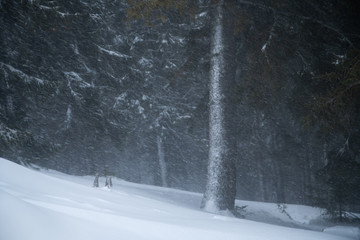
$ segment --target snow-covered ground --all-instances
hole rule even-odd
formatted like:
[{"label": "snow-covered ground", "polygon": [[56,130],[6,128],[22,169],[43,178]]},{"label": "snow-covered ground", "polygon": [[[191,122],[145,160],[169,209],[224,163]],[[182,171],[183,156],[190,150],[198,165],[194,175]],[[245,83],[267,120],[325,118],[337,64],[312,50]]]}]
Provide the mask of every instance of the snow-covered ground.
[{"label": "snow-covered ground", "polygon": [[[322,232],[299,229],[302,225],[305,229],[313,221],[321,216],[321,211],[317,208],[293,205],[279,206],[275,204],[239,201],[237,205],[242,206],[246,205],[244,213],[246,219],[240,219],[232,217],[212,214],[199,210],[202,194],[131,183],[117,179],[113,179],[114,188],[92,188],[93,177],[80,177],[72,176],[53,171],[34,171],[0,158],[0,240],[86,240],[99,239],[110,240],[115,239],[134,240],[170,239],[189,240],[193,239],[256,240],[338,240],[360,239],[360,233],[357,227],[336,226],[326,229]],[[278,226],[249,220],[266,220],[266,218],[279,221],[293,227]]]}]

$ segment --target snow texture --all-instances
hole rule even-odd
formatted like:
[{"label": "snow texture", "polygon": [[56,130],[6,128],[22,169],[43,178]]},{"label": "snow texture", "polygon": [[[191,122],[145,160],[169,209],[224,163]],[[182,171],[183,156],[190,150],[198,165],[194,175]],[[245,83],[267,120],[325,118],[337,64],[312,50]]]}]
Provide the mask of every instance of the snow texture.
[{"label": "snow texture", "polygon": [[69,129],[70,127],[72,115],[71,105],[68,105],[67,111],[66,114],[66,119],[65,121],[66,129]]},{"label": "snow texture", "polygon": [[44,85],[45,81],[42,79],[36,77],[30,76],[20,70],[15,68],[16,67],[11,66],[11,65],[0,62],[0,68],[2,68],[6,67],[7,69],[15,74],[27,83],[35,82],[36,83],[39,85]]},{"label": "snow texture", "polygon": [[100,51],[108,54],[114,56],[121,58],[123,58],[128,59],[133,57],[123,54],[122,54],[118,52],[105,49],[99,46],[98,47],[98,48]]},{"label": "snow texture", "polygon": [[209,180],[207,190],[208,199],[205,203],[204,210],[211,212],[218,212],[219,210],[217,204],[217,198],[219,186],[219,167],[220,169],[224,148],[224,117],[221,86],[222,70],[224,67],[224,59],[223,52],[224,48],[223,39],[223,29],[222,25],[223,17],[222,6],[218,3],[217,10],[217,14],[212,35],[212,46],[211,53],[212,51],[210,78],[210,106],[209,139],[210,144],[209,151],[209,159],[208,176]]},{"label": "snow texture", "polygon": [[[188,239],[205,240],[231,239],[254,240],[341,240],[358,239],[358,229],[347,227],[329,228],[322,232],[311,231],[277,226],[203,212],[198,209],[201,199],[201,194],[193,193],[177,190],[136,184],[114,179],[114,187],[109,190],[107,187],[91,188],[94,177],[79,177],[67,175],[53,171],[37,171],[26,168],[4,159],[0,159],[0,239],[9,240],[93,240],[102,239],[113,240],[117,239],[136,240]],[[255,207],[261,208],[263,203],[253,203]],[[104,185],[104,179],[100,179],[100,185]],[[270,207],[276,204],[264,204]]]},{"label": "snow texture", "polygon": [[360,228],[351,227],[347,226],[333,226],[335,227],[331,227],[324,229],[324,232],[334,234],[334,235],[345,236],[349,238],[350,239],[360,239]]}]

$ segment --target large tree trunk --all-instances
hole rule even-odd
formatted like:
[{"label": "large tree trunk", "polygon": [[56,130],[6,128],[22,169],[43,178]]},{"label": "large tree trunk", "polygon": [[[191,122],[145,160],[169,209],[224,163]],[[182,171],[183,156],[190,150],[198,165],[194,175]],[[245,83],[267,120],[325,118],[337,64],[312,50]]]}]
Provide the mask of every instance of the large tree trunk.
[{"label": "large tree trunk", "polygon": [[210,144],[209,149],[209,154],[208,177],[206,189],[202,204],[202,208],[206,211],[213,212],[218,212],[224,210],[233,210],[234,206],[236,190],[236,181],[235,160],[234,151],[236,147],[234,139],[231,121],[233,119],[231,115],[235,110],[231,108],[233,99],[230,89],[234,87],[233,82],[235,78],[234,55],[234,49],[229,49],[232,47],[233,31],[230,16],[226,15],[227,7],[223,0],[219,0],[213,10],[213,26],[211,38],[211,53],[210,86],[209,113],[210,111],[209,122],[209,140]]}]

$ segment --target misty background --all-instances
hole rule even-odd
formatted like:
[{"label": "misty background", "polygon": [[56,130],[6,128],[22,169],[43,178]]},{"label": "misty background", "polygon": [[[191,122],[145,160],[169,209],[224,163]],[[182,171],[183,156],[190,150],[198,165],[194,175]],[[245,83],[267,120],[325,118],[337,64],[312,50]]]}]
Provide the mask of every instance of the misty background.
[{"label": "misty background", "polygon": [[[210,32],[211,24],[207,1],[199,1],[195,10],[189,14],[174,13],[165,18],[149,23],[136,19],[131,21],[126,17],[128,3],[120,0],[21,1],[0,0],[0,156],[25,165],[33,164],[75,175],[110,175],[134,182],[202,192],[205,188],[208,158],[208,114],[210,51]],[[232,49],[236,55],[236,83],[233,87],[236,93],[232,102],[234,116],[232,133],[236,136],[237,198],[246,200],[328,206],[340,200],[348,210],[360,211],[360,141],[359,46],[360,42],[359,5],[356,1],[263,1],[234,1],[234,16],[236,41]],[[342,84],[342,79],[328,74],[354,67],[354,81],[345,83],[344,92],[336,111],[320,107],[322,102]]]}]

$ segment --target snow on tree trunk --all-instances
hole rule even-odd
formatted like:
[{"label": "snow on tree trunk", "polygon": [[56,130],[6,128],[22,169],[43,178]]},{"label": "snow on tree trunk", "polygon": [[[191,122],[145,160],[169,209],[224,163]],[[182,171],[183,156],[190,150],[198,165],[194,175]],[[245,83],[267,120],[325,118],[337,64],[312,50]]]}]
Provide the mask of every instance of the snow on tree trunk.
[{"label": "snow on tree trunk", "polygon": [[208,177],[205,195],[202,203],[202,207],[205,211],[217,213],[224,210],[233,210],[235,198],[235,160],[231,157],[232,146],[229,142],[228,116],[226,112],[228,110],[227,101],[229,97],[227,92],[229,84],[227,81],[230,76],[227,72],[230,69],[226,66],[227,62],[226,48],[224,22],[224,1],[220,0],[215,8],[213,18],[213,27],[211,37],[211,58],[210,81],[209,118],[209,154]]},{"label": "snow on tree trunk", "polygon": [[166,187],[168,186],[167,181],[167,168],[165,160],[164,148],[163,143],[161,136],[160,137],[158,134],[157,139],[158,157],[160,169],[161,178],[162,186]]},{"label": "snow on tree trunk", "polygon": [[112,181],[111,177],[106,177],[105,187],[109,188],[112,187]]}]

